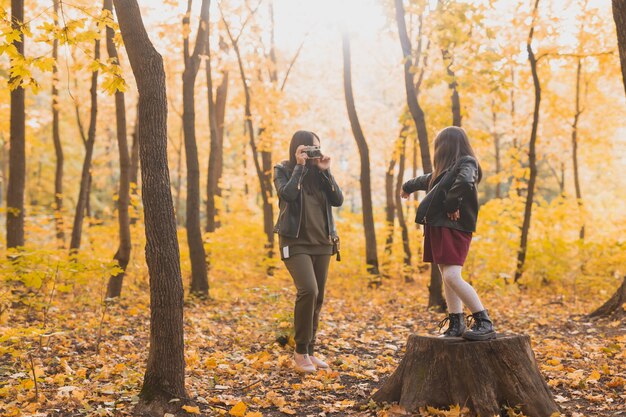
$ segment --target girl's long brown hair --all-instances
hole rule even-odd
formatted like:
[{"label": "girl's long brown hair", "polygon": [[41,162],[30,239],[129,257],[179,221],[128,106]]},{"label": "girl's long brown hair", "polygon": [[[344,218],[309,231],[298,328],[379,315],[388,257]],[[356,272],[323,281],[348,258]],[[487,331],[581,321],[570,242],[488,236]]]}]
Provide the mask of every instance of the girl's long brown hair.
[{"label": "girl's long brown hair", "polygon": [[[435,140],[434,147],[434,170],[431,177],[429,188],[432,188],[435,180],[442,172],[454,166],[458,159],[464,156],[471,156],[476,158],[474,151],[469,142],[469,139],[466,133],[461,127],[451,126],[440,131]],[[478,178],[477,182],[480,182],[482,175],[482,171],[479,163],[478,168]]]}]

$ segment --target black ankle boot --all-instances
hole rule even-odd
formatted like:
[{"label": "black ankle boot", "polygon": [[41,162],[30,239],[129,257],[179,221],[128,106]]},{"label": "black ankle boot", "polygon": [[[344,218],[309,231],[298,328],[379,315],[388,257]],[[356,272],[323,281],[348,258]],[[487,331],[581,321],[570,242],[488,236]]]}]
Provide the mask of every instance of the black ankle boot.
[{"label": "black ankle boot", "polygon": [[496,333],[493,328],[493,324],[488,315],[488,310],[482,310],[471,315],[474,321],[474,322],[470,329],[463,334],[463,338],[468,340],[479,341],[492,339],[496,339]]},{"label": "black ankle boot", "polygon": [[463,313],[450,313],[439,325],[439,330],[441,330],[448,321],[448,327],[445,331],[440,337],[460,337],[465,333],[466,327]]}]

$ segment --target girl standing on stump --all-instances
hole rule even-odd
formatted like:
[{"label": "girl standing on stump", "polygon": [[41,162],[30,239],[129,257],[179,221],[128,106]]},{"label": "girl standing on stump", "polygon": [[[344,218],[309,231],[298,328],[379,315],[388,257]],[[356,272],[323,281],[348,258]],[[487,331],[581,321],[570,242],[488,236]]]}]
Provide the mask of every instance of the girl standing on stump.
[{"label": "girl standing on stump", "polygon": [[319,137],[312,132],[298,131],[292,137],[289,151],[290,159],[274,167],[274,183],[279,199],[279,216],[274,231],[279,234],[279,243],[281,256],[294,281],[297,291],[294,313],[294,321],[296,346],[294,358],[295,368],[298,372],[309,373],[319,369],[325,369],[330,367],[314,354],[315,343],[320,311],[324,300],[324,293],[330,259],[335,253],[339,261],[338,239],[332,213],[332,206],[339,207],[343,202],[343,194],[330,171],[331,158],[321,153]]},{"label": "girl standing on stump", "polygon": [[[410,180],[403,184],[400,197],[407,199],[411,193],[420,190],[429,191],[417,209],[416,222],[424,225],[424,255],[423,260],[439,267],[444,284],[446,301],[449,313],[448,317],[442,322],[441,327],[448,321],[448,326],[442,337],[462,337],[469,340],[488,340],[496,337],[492,322],[473,287],[464,280],[461,275],[462,267],[467,256],[478,215],[478,202],[476,186],[481,180],[482,172],[465,131],[458,127],[451,126],[444,129],[436,136],[434,148],[434,172]],[[470,330],[466,330],[463,309],[464,303],[471,311],[474,322]]]}]

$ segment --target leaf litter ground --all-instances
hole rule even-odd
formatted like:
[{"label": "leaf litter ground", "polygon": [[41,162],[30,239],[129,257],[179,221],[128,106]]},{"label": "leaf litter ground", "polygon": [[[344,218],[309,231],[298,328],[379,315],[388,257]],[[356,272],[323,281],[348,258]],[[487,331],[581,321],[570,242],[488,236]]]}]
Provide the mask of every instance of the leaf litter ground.
[{"label": "leaf litter ground", "polygon": [[[243,274],[235,280],[213,279],[209,301],[188,299],[185,306],[186,384],[188,396],[196,405],[184,407],[193,415],[272,416],[328,416],[332,415],[389,416],[408,415],[398,406],[378,407],[369,401],[370,395],[395,368],[402,356],[409,333],[436,334],[436,324],[444,315],[427,310],[427,276],[421,276],[413,283],[406,284],[399,278],[385,279],[381,288],[368,288],[366,278],[331,272],[318,340],[321,354],[332,365],[332,370],[308,376],[297,375],[292,369],[292,317],[294,290],[290,277],[280,268],[274,277]],[[56,296],[49,309],[43,330],[43,313],[16,303],[3,314],[0,330],[5,334],[0,360],[0,415],[100,416],[131,415],[141,383],[148,350],[149,312],[147,279],[143,273],[128,276],[123,299],[105,308],[93,295],[102,291],[105,282],[94,283],[89,290]],[[565,416],[619,416],[626,410],[626,326],[623,321],[607,319],[591,322],[582,315],[600,304],[597,300],[568,302],[545,291],[521,290],[512,286],[481,292],[484,303],[489,306],[498,331],[530,334],[538,364]],[[425,409],[413,415],[463,416],[462,405],[448,410]],[[33,371],[37,376],[39,398],[35,398]],[[509,415],[522,415],[511,410]]]}]

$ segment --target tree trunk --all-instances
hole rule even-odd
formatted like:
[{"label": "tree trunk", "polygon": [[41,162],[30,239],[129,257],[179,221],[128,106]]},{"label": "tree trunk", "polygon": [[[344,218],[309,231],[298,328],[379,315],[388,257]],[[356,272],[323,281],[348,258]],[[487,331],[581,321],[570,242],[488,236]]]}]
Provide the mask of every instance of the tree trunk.
[{"label": "tree trunk", "polygon": [[582,65],[582,59],[578,58],[577,64],[576,85],[575,113],[572,125],[572,132],[571,136],[572,140],[572,149],[573,169],[575,189],[576,197],[579,209],[580,209],[580,218],[584,221],[579,231],[579,238],[582,240],[585,236],[585,224],[584,220],[586,217],[583,211],[583,204],[579,173],[578,156],[578,124],[582,111],[580,102]]},{"label": "tree trunk", "polygon": [[[518,140],[517,135],[516,110],[515,87],[515,72],[514,65],[512,62],[511,67],[511,79],[510,102],[510,111],[511,123],[512,145],[516,152],[516,155],[521,146]],[[515,189],[516,195],[520,198],[522,195],[522,190],[521,185],[522,179],[513,178]],[[523,162],[519,161],[518,162],[523,166]]]},{"label": "tree trunk", "polygon": [[399,36],[404,58],[404,65],[405,87],[408,107],[415,124],[419,143],[422,163],[424,173],[428,173],[432,172],[432,166],[429,149],[428,134],[426,127],[424,112],[419,104],[414,83],[414,76],[412,70],[412,52],[411,43],[407,33],[403,0],[395,0],[395,14],[398,28]]},{"label": "tree trunk", "polygon": [[135,415],[143,413],[154,416],[163,416],[165,412],[176,413],[184,401],[168,402],[173,398],[183,399],[187,397],[184,385],[183,291],[180,267],[179,252],[167,160],[167,106],[166,83],[162,57],[154,48],[145,30],[137,0],[114,0],[121,32],[139,92],[139,126],[138,135],[142,173],[142,196],[145,214],[146,260],[150,276],[150,345],[146,372]]},{"label": "tree trunk", "polygon": [[446,65],[446,71],[450,81],[448,85],[449,89],[452,91],[451,98],[452,124],[454,126],[461,127],[461,123],[462,119],[461,112],[460,97],[457,89],[458,85],[455,73],[452,69],[453,61],[453,57],[447,49],[442,49],[441,51],[443,60]]},{"label": "tree trunk", "polygon": [[[59,131],[59,105],[58,96],[59,94],[57,86],[59,81],[58,74],[58,38],[53,39],[53,49],[52,54],[54,62],[53,66],[52,83],[52,137],[55,150],[56,161],[55,170],[55,179],[54,212],[56,236],[59,245],[62,249],[65,244],[65,240],[63,212],[63,171],[64,159],[62,146]],[[53,0],[53,6],[54,14],[53,18],[55,26],[58,26],[58,18],[59,0]]]},{"label": "tree trunk", "polygon": [[626,310],[624,307],[626,304],[626,276],[624,276],[623,282],[610,299],[608,300],[601,306],[589,315],[590,318],[603,317],[612,317],[616,319],[626,317]]},{"label": "tree trunk", "polygon": [[406,151],[406,132],[402,132],[400,137],[401,141],[399,160],[399,164],[398,175],[394,193],[396,201],[397,213],[398,221],[401,229],[404,255],[403,261],[404,265],[403,270],[403,274],[405,282],[413,282],[411,259],[411,251],[409,241],[408,227],[407,226],[402,205],[400,193],[404,182],[405,163],[406,159],[405,155]]},{"label": "tree trunk", "polygon": [[[266,235],[266,245],[268,260],[273,257],[274,238],[273,225],[273,207],[270,199],[272,195],[271,178],[271,165],[268,167],[267,155],[262,157],[264,161],[259,161],[259,152],[257,147],[254,128],[251,111],[251,96],[249,87],[237,38],[233,36],[225,19],[222,18],[228,35],[236,54],[241,79],[245,97],[244,112],[245,119],[244,128],[249,137],[249,142],[252,153],[253,161],[259,181],[263,207],[264,223],[264,231]],[[244,168],[244,172],[246,169],[246,158],[243,158]],[[247,193],[247,183],[246,185],[246,195]],[[271,272],[271,267],[267,272]],[[270,172],[265,170],[269,168]]]},{"label": "tree trunk", "polygon": [[[97,115],[97,92],[98,70],[92,72],[90,92],[91,101],[90,120],[85,146],[85,155],[82,170],[74,220],[70,245],[70,255],[75,255],[80,248],[82,235],[82,226],[86,211],[88,207],[89,193],[91,181],[91,165],[95,140]],[[94,43],[94,60],[100,60],[100,40],[96,39]]]},{"label": "tree trunk", "polygon": [[549,388],[539,370],[527,335],[513,335],[499,336],[494,340],[479,342],[469,342],[459,338],[444,338],[413,335],[409,336],[405,355],[395,372],[386,380],[372,398],[377,402],[396,402],[409,412],[418,412],[420,407],[431,406],[441,408],[458,405],[462,408],[467,407],[474,416],[484,416],[509,415],[504,407],[520,408],[524,415],[536,417],[548,417],[560,411],[552,396]]},{"label": "tree trunk", "polygon": [[502,183],[499,177],[501,170],[501,136],[498,131],[497,118],[496,104],[495,99],[492,99],[491,105],[492,115],[492,135],[494,142],[495,173],[496,178],[498,178],[496,183],[495,196],[499,200],[502,196]]},{"label": "tree trunk", "polygon": [[213,91],[212,64],[212,56],[209,42],[207,39],[206,50],[207,55],[206,66],[206,72],[209,110],[210,136],[210,149],[207,179],[207,217],[206,232],[214,232],[220,225],[219,212],[215,201],[216,197],[221,197],[221,190],[219,183],[222,174],[223,160],[223,141],[225,110],[228,87],[229,72],[224,70],[221,84],[217,87],[214,100]]},{"label": "tree trunk", "polygon": [[[208,281],[207,262],[200,222],[200,173],[197,146],[195,134],[195,82],[200,63],[200,53],[205,52],[206,32],[208,32],[210,0],[202,0],[200,21],[193,53],[189,55],[189,40],[186,34],[184,38],[185,69],[183,73],[183,124],[187,172],[187,193],[186,216],[187,242],[189,246],[191,265],[191,278],[190,293],[204,297],[208,296],[209,285]],[[188,26],[191,9],[191,0],[188,4],[187,13],[183,19],[183,27]],[[187,33],[187,30],[183,29],[183,33]]]},{"label": "tree trunk", "polygon": [[[404,68],[405,88],[407,99],[407,104],[415,124],[420,148],[422,167],[424,173],[428,173],[432,172],[432,166],[429,149],[428,132],[426,125],[424,112],[419,104],[418,97],[418,91],[414,83],[414,76],[412,70],[412,46],[407,32],[403,0],[395,0],[395,15],[398,28],[399,37],[404,59]],[[442,280],[438,269],[434,263],[431,269],[431,279],[429,287],[429,307],[433,307],[439,310],[445,310],[445,301],[442,291]],[[421,42],[417,51],[421,52]],[[421,83],[423,71],[418,82]],[[421,26],[420,28],[420,42],[421,40]]]},{"label": "tree trunk", "polygon": [[531,67],[535,96],[533,117],[528,156],[529,160],[529,176],[523,222],[521,230],[520,246],[518,251],[517,264],[514,280],[517,283],[523,274],[527,249],[528,234],[529,234],[533,202],[537,172],[535,147],[537,138],[537,133],[539,121],[541,96],[541,88],[537,68],[537,60],[531,45],[534,32],[539,0],[536,0],[533,11],[533,18],[527,42],[528,59]]},{"label": "tree trunk", "polygon": [[612,4],[613,16],[616,27],[616,29],[620,61],[624,87],[626,93],[626,2],[622,0],[612,0]]},{"label": "tree trunk", "polygon": [[[21,84],[10,91],[10,139],[8,188],[7,192],[6,239],[8,248],[15,248],[24,246],[24,198],[26,161],[25,160],[25,92]],[[11,21],[13,30],[19,30],[24,21],[24,0],[11,0]],[[24,36],[21,32],[18,39],[14,40],[12,44],[19,54],[24,54]],[[10,79],[10,86],[14,79]]]},{"label": "tree trunk", "polygon": [[373,214],[371,191],[370,168],[369,149],[360,124],[356,110],[352,88],[351,73],[350,40],[348,33],[343,33],[344,88],[347,110],[352,130],[356,141],[360,156],[360,178],[364,233],[365,231],[366,255],[366,262],[369,274],[379,275],[378,261],[375,230]]},{"label": "tree trunk", "polygon": [[[131,200],[138,196],[138,182],[139,160],[138,128],[139,123],[138,118],[139,112],[137,108],[137,117],[136,117],[134,130],[132,134],[132,141],[130,159],[131,166],[130,167],[130,189],[132,198]],[[132,225],[136,223],[139,219],[139,211],[133,209],[132,213],[133,213],[130,219],[130,224]]]},{"label": "tree trunk", "polygon": [[[121,270],[113,274],[109,279],[107,291],[107,298],[120,297],[125,272],[130,259],[131,251],[131,240],[129,211],[130,195],[130,176],[131,164],[127,140],[126,121],[125,98],[124,93],[118,90],[115,94],[116,124],[116,132],[120,164],[120,178],[117,204],[118,208],[119,236],[120,240],[118,248],[114,258]],[[109,57],[113,62],[120,65],[119,57],[114,42],[114,32],[112,28],[107,26],[106,31],[106,44]],[[112,16],[113,10],[112,0],[104,0],[104,9],[109,11]]]},{"label": "tree trunk", "polygon": [[[385,179],[386,209],[385,207],[386,229],[386,235],[384,251],[385,257],[385,264],[388,264],[389,258],[391,257],[394,238],[394,228],[396,204],[394,193],[395,189],[393,181],[397,157],[397,144],[394,144],[394,149],[386,172]],[[401,140],[399,136],[397,142]],[[403,125],[403,130],[406,128]]]}]

